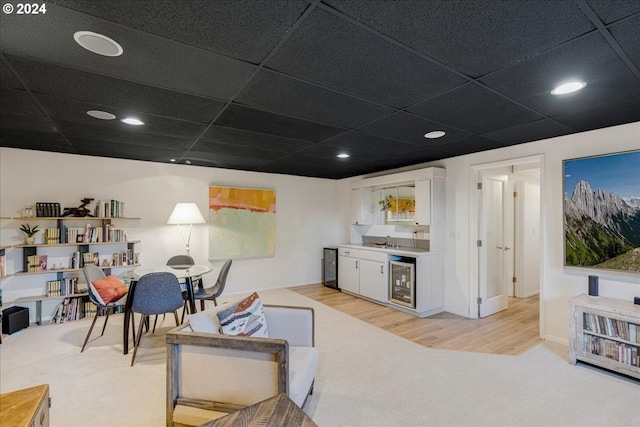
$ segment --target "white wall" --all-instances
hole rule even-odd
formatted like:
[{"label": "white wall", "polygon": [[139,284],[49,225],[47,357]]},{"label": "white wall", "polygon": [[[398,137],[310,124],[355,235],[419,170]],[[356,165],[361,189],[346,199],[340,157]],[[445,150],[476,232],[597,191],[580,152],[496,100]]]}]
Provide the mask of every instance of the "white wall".
[{"label": "white wall", "polygon": [[[275,189],[277,200],[277,236],[275,257],[249,260],[235,260],[227,282],[228,293],[234,292],[317,283],[321,282],[321,265],[322,247],[346,241],[340,226],[342,219],[338,209],[337,181],[210,168],[72,155],[5,148],[0,148],[0,217],[19,216],[19,210],[38,201],[60,202],[63,207],[77,207],[84,196],[99,199],[115,199],[127,202],[129,217],[141,217],[141,221],[126,222],[130,238],[143,241],[136,248],[141,253],[141,263],[145,266],[162,265],[172,255],[184,252],[184,243],[176,226],[165,224],[176,202],[196,202],[206,218],[208,214],[208,185],[216,185]],[[44,293],[44,282],[55,279],[47,275],[30,275],[2,280],[3,299],[8,301],[18,296]],[[191,241],[191,253],[197,263],[208,263],[208,227],[204,224],[194,226]],[[14,232],[20,222],[9,222],[4,220],[0,232],[0,245],[20,244],[24,235]],[[222,262],[216,262],[212,273],[205,277],[205,281],[213,283]],[[18,250],[8,251],[8,257],[17,255]],[[49,309],[43,306],[43,316],[49,315]]]},{"label": "white wall", "polygon": [[[638,274],[612,272],[590,269],[565,268],[563,264],[564,233],[563,228],[563,160],[623,151],[640,149],[640,122],[512,146],[423,164],[418,167],[444,167],[446,171],[447,260],[446,265],[446,311],[473,318],[477,293],[477,268],[472,263],[477,237],[477,220],[470,215],[476,202],[472,166],[503,162],[514,159],[542,155],[541,198],[542,215],[541,220],[541,284],[540,327],[543,338],[568,343],[569,299],[587,291],[587,275],[592,274],[600,275],[600,295],[633,301],[633,296],[640,296],[640,278]],[[348,197],[349,182],[362,177],[341,180],[340,196],[342,201]],[[409,170],[405,167],[388,173]],[[343,224],[348,224],[348,217]]]}]

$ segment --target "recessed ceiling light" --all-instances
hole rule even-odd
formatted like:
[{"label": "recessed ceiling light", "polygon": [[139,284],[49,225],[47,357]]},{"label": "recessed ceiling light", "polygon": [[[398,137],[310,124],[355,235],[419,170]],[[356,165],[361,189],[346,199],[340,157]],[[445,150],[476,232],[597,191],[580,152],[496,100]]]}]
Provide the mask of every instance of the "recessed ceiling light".
[{"label": "recessed ceiling light", "polygon": [[185,164],[190,165],[193,163],[189,160],[185,160]]},{"label": "recessed ceiling light", "polygon": [[117,117],[116,116],[108,112],[97,110],[89,110],[86,114],[92,117],[103,120],[113,120]]},{"label": "recessed ceiling light", "polygon": [[428,139],[434,139],[442,137],[446,134],[444,131],[433,131],[425,134],[424,137]]},{"label": "recessed ceiling light", "polygon": [[145,124],[144,122],[136,118],[132,117],[128,117],[121,120],[124,123],[131,125],[139,126]]},{"label": "recessed ceiling light", "polygon": [[336,156],[339,158],[349,158],[350,156],[349,154],[345,153],[341,153]]},{"label": "recessed ceiling light", "polygon": [[113,57],[120,56],[123,52],[123,48],[116,42],[112,39],[104,35],[88,31],[79,31],[74,34],[74,38],[77,43],[84,48],[92,52],[100,55]]},{"label": "recessed ceiling light", "polygon": [[176,159],[174,158],[172,158],[168,160],[171,162],[176,162]]},{"label": "recessed ceiling light", "polygon": [[582,89],[586,87],[587,83],[580,81],[576,81],[572,82],[569,82],[561,85],[553,89],[551,92],[552,95],[560,95],[575,92]]}]

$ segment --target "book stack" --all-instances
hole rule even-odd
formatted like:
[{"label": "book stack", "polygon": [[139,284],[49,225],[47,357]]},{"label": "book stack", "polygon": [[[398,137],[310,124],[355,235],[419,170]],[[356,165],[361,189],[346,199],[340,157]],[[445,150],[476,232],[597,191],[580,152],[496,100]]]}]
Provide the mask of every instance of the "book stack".
[{"label": "book stack", "polygon": [[126,209],[127,205],[126,202],[119,201],[115,200],[98,200],[95,209],[94,216],[101,218],[107,218],[126,217]]},{"label": "book stack", "polygon": [[77,251],[71,254],[70,255],[69,268],[74,269],[79,269],[81,266],[80,262],[81,258],[80,256],[80,252]]},{"label": "book stack", "polygon": [[47,268],[47,255],[32,255],[27,257],[27,272],[32,272],[45,271]]},{"label": "book stack", "polygon": [[[65,241],[61,243],[77,243],[78,241],[78,236],[82,236],[84,232],[84,228],[68,228],[65,226],[63,226],[63,234],[65,237],[64,239]],[[82,241],[83,237],[81,237],[79,241]]]},{"label": "book stack", "polygon": [[107,242],[127,242],[128,238],[127,232],[124,230],[119,228],[115,228],[113,224],[104,224],[104,240]]},{"label": "book stack", "polygon": [[58,305],[54,318],[57,323],[63,323],[67,321],[77,320],[84,317],[84,311],[82,310],[84,307],[84,303],[78,298],[65,298],[64,302]]},{"label": "book stack", "polygon": [[99,266],[99,253],[97,252],[92,253],[90,252],[86,252],[88,253],[83,253],[83,265],[92,265]]},{"label": "book stack", "polygon": [[60,217],[61,213],[60,203],[44,202],[36,202],[36,217]]},{"label": "book stack", "polygon": [[134,261],[133,252],[130,248],[129,250],[124,250],[113,254],[112,266],[116,266],[133,265]]},{"label": "book stack", "polygon": [[95,243],[102,242],[103,239],[101,231],[99,227],[92,226],[91,224],[87,224],[83,230],[82,234],[83,236],[82,243]]},{"label": "book stack", "polygon": [[44,230],[45,238],[45,243],[48,244],[57,244],[61,243],[60,240],[60,229],[56,228],[48,228]]}]

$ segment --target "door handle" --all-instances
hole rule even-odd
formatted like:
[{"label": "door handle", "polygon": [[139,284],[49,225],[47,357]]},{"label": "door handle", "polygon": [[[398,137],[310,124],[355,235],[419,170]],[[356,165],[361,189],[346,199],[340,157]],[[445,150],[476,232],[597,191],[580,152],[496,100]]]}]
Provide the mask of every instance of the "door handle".
[{"label": "door handle", "polygon": [[381,274],[383,274],[383,267],[381,264],[380,269]]},{"label": "door handle", "polygon": [[504,247],[499,246],[496,248],[502,250],[503,248]]},{"label": "door handle", "polygon": [[511,248],[509,247],[505,247],[504,250],[507,251],[511,250]]},{"label": "door handle", "polygon": [[358,269],[358,265],[359,261],[356,261],[355,265],[356,267],[356,269]]}]

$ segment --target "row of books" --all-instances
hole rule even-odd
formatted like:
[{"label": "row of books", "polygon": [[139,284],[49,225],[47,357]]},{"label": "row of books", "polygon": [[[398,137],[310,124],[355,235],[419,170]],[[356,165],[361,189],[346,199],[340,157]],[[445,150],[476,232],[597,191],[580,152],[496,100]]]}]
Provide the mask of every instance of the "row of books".
[{"label": "row of books", "polygon": [[60,229],[56,228],[48,228],[44,230],[44,240],[46,244],[59,244],[60,242]]},{"label": "row of books", "polygon": [[26,272],[34,272],[43,271],[47,269],[47,255],[32,255],[27,257],[27,265]]},{"label": "row of books", "polygon": [[127,249],[113,254],[112,266],[117,266],[134,265],[139,264],[139,253],[134,253],[131,249]]},{"label": "row of books", "polygon": [[6,259],[4,254],[2,255],[0,255],[0,278],[2,278],[6,277]]},{"label": "row of books", "polygon": [[600,316],[590,313],[584,313],[583,329],[603,335],[616,338],[616,337],[627,341],[640,343],[640,325],[633,324],[625,321],[604,316]]},{"label": "row of books", "polygon": [[35,206],[36,206],[36,217],[60,217],[61,213],[61,207],[60,203],[44,202],[37,202]]},{"label": "row of books", "polygon": [[59,280],[46,281],[47,287],[47,297],[57,297],[61,296],[77,294],[78,292],[78,277],[70,277]]},{"label": "row of books", "polygon": [[51,321],[57,323],[63,323],[67,321],[77,320],[85,317],[87,313],[86,308],[86,302],[81,299],[83,298],[65,298],[63,302],[57,305],[54,315]]},{"label": "row of books", "polygon": [[97,217],[109,218],[114,217],[126,217],[126,211],[127,203],[122,201],[112,200],[98,200],[95,207],[94,214]]},{"label": "row of books", "polygon": [[583,340],[583,352],[596,355],[617,361],[621,363],[637,367],[640,367],[640,358],[638,354],[639,348],[636,346],[600,337],[585,334]]}]

